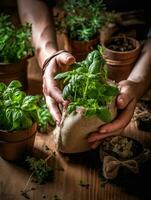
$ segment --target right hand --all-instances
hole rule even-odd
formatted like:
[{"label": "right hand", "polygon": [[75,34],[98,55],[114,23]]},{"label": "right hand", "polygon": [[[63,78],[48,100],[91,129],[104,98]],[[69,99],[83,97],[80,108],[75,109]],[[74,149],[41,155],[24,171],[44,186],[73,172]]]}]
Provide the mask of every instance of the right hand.
[{"label": "right hand", "polygon": [[67,107],[68,103],[68,101],[66,101],[62,98],[62,94],[61,90],[60,90],[57,82],[54,78],[56,74],[62,71],[61,69],[66,67],[74,63],[75,61],[75,59],[70,53],[64,52],[56,56],[50,61],[48,66],[47,66],[43,76],[43,91],[46,101],[48,108],[57,124],[59,124],[61,121],[61,113],[59,107],[60,104],[63,108],[64,109]]},{"label": "right hand", "polygon": [[88,143],[89,142],[91,147],[94,148],[95,148],[100,144],[101,140],[109,136],[112,136],[119,135],[128,124],[130,121],[133,115],[136,106],[137,98],[138,100],[137,94],[138,94],[137,90],[139,90],[137,83],[127,80],[126,80],[119,82],[118,85],[120,92],[120,94],[118,95],[116,103],[118,111],[118,114],[115,120],[102,126],[101,126],[99,131],[95,133],[92,133],[88,139]]}]

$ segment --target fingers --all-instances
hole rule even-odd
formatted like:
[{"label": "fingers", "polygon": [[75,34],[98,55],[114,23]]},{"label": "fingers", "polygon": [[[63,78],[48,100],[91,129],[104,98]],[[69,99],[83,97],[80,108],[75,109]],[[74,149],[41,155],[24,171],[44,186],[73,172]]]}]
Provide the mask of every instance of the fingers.
[{"label": "fingers", "polygon": [[43,77],[43,93],[44,91],[45,95],[48,95],[55,99],[56,102],[57,100],[57,102],[62,104],[64,102],[64,98],[63,100],[61,89],[60,91],[59,86],[57,82],[54,78],[49,75],[49,73],[45,73],[45,75]]},{"label": "fingers", "polygon": [[121,81],[118,86],[118,87],[120,91],[120,93],[117,98],[117,108],[120,109],[124,109],[128,104],[134,97],[134,94],[132,94],[131,89],[128,82],[126,81]]},{"label": "fingers", "polygon": [[61,54],[56,57],[57,63],[60,65],[70,65],[74,63],[75,62],[75,58],[69,53],[65,52]]},{"label": "fingers", "polygon": [[59,124],[61,120],[61,114],[59,110],[58,106],[55,100],[49,96],[45,96],[46,102],[48,109],[52,115],[53,119],[55,120],[57,124]]},{"label": "fingers", "polygon": [[103,139],[109,136],[119,135],[127,125],[130,121],[133,115],[136,104],[136,100],[135,93],[136,88],[134,84],[130,81],[126,81],[128,80],[124,81],[121,81],[118,86],[120,90],[120,93],[118,97],[117,98],[117,107],[119,110],[119,112],[117,118],[111,122],[102,126],[101,127],[99,131],[99,132],[91,134],[89,138],[88,137],[88,141],[90,144],[91,148],[96,148],[100,143]]},{"label": "fingers", "polygon": [[90,145],[91,148],[94,149],[101,143],[101,140],[105,139],[107,137],[111,136],[120,135],[120,133],[121,133],[123,129],[120,129],[120,130],[110,133],[102,134],[98,132],[96,133],[92,133],[88,139],[88,141]]},{"label": "fingers", "polygon": [[95,142],[99,140],[101,140],[109,136],[116,135],[122,134],[121,133],[123,129],[118,129],[120,130],[110,133],[99,133],[101,132],[92,133],[88,139],[89,144],[90,143]]},{"label": "fingers", "polygon": [[65,68],[66,65],[69,65],[75,62],[75,58],[69,53],[68,53],[65,52],[60,54],[53,59],[51,61],[47,67],[44,74],[43,79],[43,92],[45,96],[47,105],[49,110],[51,113],[54,119],[58,123],[62,122],[61,121],[61,113],[59,109],[59,105],[63,105],[63,110],[65,110],[66,109],[69,102],[63,99],[61,89],[60,91],[58,83],[54,78],[54,76],[60,71],[62,64]]},{"label": "fingers", "polygon": [[117,117],[113,122],[103,125],[100,129],[100,133],[111,133],[117,131],[122,128],[125,128],[130,121],[133,115],[136,103],[135,99],[134,99],[130,102],[129,103],[126,108],[119,113]]},{"label": "fingers", "polygon": [[[66,108],[68,104],[68,101],[64,101],[62,97],[62,95],[60,89],[56,86],[55,85],[55,84],[50,85],[52,83],[49,83],[50,79],[49,81],[49,78],[47,83],[45,79],[43,79],[43,92],[45,96],[47,106],[49,110],[52,115],[53,118],[56,122],[58,125],[61,121],[61,113],[59,108],[59,104],[63,105],[63,109],[67,109]],[[49,85],[51,86],[49,88]]]},{"label": "fingers", "polygon": [[100,128],[99,132],[95,133],[92,133],[88,139],[88,141],[90,144],[91,148],[96,148],[99,144],[100,141],[105,138],[109,136],[118,135],[120,134],[125,127],[129,122],[133,114],[135,106],[135,99],[133,99],[123,111],[118,115],[117,119],[116,119],[112,122],[104,125]]},{"label": "fingers", "polygon": [[101,142],[102,141],[98,141],[90,143],[90,147],[93,149],[97,148]]}]

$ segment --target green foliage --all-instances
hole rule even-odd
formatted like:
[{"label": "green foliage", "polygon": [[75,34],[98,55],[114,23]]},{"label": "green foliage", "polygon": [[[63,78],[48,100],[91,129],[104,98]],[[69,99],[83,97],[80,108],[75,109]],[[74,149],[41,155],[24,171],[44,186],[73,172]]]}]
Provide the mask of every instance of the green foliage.
[{"label": "green foliage", "polygon": [[84,182],[86,181],[80,180],[79,185],[82,187],[84,187],[88,189],[90,185],[91,184]]},{"label": "green foliage", "polygon": [[51,199],[52,200],[62,200],[58,197],[59,196],[55,194]]},{"label": "green foliage", "polygon": [[18,81],[13,80],[8,86],[3,83],[0,83],[0,111],[1,109],[0,116],[0,129],[3,130],[11,131],[20,130],[28,128],[30,128],[34,122],[38,123],[40,130],[44,131],[46,130],[48,125],[54,125],[54,122],[51,115],[46,106],[46,104],[42,96],[38,95],[33,96],[31,95],[26,95],[26,93],[22,91],[21,90],[22,84]]},{"label": "green foliage", "polygon": [[31,45],[31,25],[28,24],[20,26],[21,27],[17,29],[10,21],[10,16],[2,14],[0,16],[0,62],[5,63],[13,63],[17,62],[22,59],[32,54],[33,50],[32,46]]},{"label": "green foliage", "polygon": [[63,2],[60,6],[63,10],[64,11],[64,15],[63,16],[57,15],[56,18],[56,24],[57,28],[62,30],[66,30],[69,37],[69,38],[81,41],[88,41],[97,37],[99,32],[99,31],[111,18],[105,11],[105,5],[103,4],[103,0],[78,0],[80,1],[74,0],[68,0]]},{"label": "green foliage", "polygon": [[33,157],[27,157],[26,161],[28,164],[30,169],[33,173],[34,176],[38,182],[38,183],[42,183],[46,181],[52,177],[52,173],[53,171],[51,167],[47,164],[47,160],[41,159],[37,159]]},{"label": "green foliage", "polygon": [[72,65],[72,70],[67,72],[61,73],[57,75],[56,75],[55,79],[64,79],[64,83],[65,85],[63,91],[63,98],[66,100],[70,100],[71,102],[68,107],[68,112],[70,113],[76,110],[77,107],[81,107],[81,106],[85,108],[85,115],[88,117],[92,117],[93,115],[97,115],[100,119],[106,122],[112,121],[111,120],[111,115],[108,108],[109,105],[114,99],[118,93],[118,90],[115,84],[111,83],[109,83],[107,75],[107,71],[104,59],[103,60],[102,54],[97,50],[95,50],[90,53],[89,53],[87,57],[84,61],[80,62],[78,62]]}]

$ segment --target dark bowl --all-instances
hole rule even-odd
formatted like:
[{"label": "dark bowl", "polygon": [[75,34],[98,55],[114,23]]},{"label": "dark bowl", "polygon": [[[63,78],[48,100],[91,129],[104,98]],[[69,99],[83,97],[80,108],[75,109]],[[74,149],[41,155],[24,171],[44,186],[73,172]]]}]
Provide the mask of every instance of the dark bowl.
[{"label": "dark bowl", "polygon": [[[119,160],[126,160],[133,159],[137,160],[139,157],[143,152],[143,146],[139,141],[132,138],[125,136],[121,136],[122,135],[118,136],[111,136],[106,138],[101,142],[100,149],[100,157],[102,161],[104,157],[105,156],[109,155],[114,157],[118,159]],[[125,154],[124,149],[126,152],[126,145],[129,146],[129,152],[128,150]],[[122,146],[125,141],[126,144],[123,148]],[[118,147],[120,149],[117,149],[117,145]]]}]

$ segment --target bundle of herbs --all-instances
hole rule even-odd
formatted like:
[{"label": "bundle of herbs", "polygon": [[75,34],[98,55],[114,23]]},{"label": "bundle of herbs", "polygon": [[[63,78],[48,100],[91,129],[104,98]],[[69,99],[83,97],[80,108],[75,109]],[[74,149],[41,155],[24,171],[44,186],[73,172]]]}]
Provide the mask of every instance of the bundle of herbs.
[{"label": "bundle of herbs", "polygon": [[[87,58],[85,60],[76,63],[72,65],[72,70],[59,74],[54,78],[58,80],[63,79],[64,88],[63,89],[63,98],[70,101],[69,106],[68,104],[67,112],[63,114],[62,124],[54,130],[55,139],[60,142],[60,134],[62,135],[61,137],[64,141],[61,142],[65,149],[68,149],[68,144],[71,140],[71,138],[76,142],[75,137],[79,140],[85,137],[90,133],[98,130],[99,126],[107,122],[109,122],[115,117],[116,113],[115,102],[115,98],[118,93],[118,89],[116,85],[108,80],[106,66],[105,62],[102,56],[102,49],[100,46],[100,53],[97,49],[88,54]],[[81,148],[78,143],[70,147],[68,151],[80,151],[88,148],[87,144],[81,144]],[[70,135],[70,139],[67,139],[66,135]],[[76,136],[73,135],[75,132]]]},{"label": "bundle of herbs", "polygon": [[16,80],[13,80],[8,86],[5,84],[1,82],[0,85],[0,111],[1,109],[0,116],[0,130],[13,131],[21,130],[30,128],[35,121],[39,126],[39,130],[44,132],[47,128],[50,125],[54,125],[54,122],[51,115],[48,110],[46,106],[46,104],[43,98],[43,96],[39,95],[34,95],[36,96],[31,95],[27,95],[26,93],[21,90],[22,86],[20,82]]},{"label": "bundle of herbs", "polygon": [[10,19],[10,16],[2,13],[0,16],[0,63],[13,63],[17,62],[22,59],[33,53],[33,49],[31,45],[31,25],[29,24],[22,25],[18,28],[16,28],[13,24]]}]

